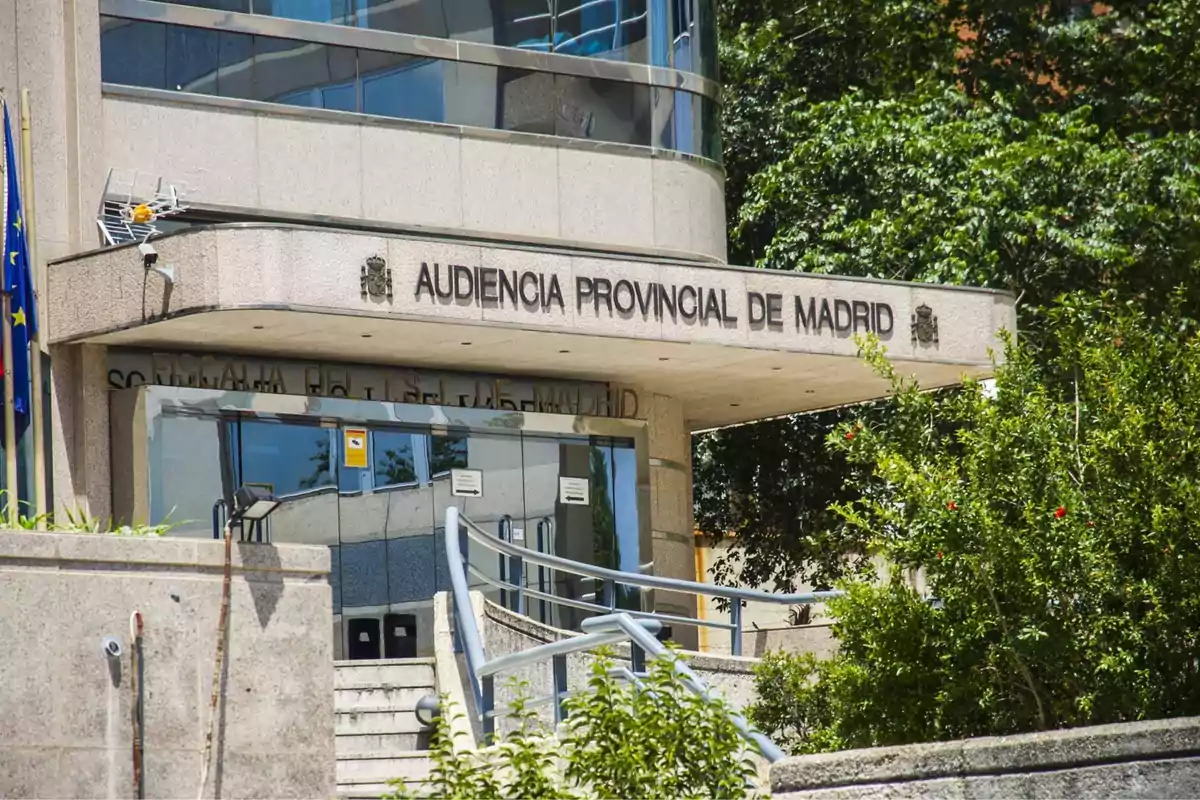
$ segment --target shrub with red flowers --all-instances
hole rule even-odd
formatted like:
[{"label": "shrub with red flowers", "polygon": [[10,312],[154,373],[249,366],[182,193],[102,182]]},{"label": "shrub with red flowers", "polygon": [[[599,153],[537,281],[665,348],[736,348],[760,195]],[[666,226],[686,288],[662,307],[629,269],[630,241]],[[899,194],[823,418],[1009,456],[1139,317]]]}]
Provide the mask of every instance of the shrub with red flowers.
[{"label": "shrub with red flowers", "polygon": [[1009,343],[992,392],[971,381],[955,392],[928,393],[895,370],[878,341],[863,342],[865,357],[892,386],[891,413],[877,421],[834,431],[827,442],[853,465],[850,499],[832,509],[860,537],[876,566],[858,565],[846,598],[830,604],[841,649],[828,661],[779,654],[767,658],[759,672],[754,722],[799,752],[940,740],[1200,713],[1200,335],[1196,322],[1176,310],[1153,320],[1106,297],[1067,297],[1053,314],[1053,336],[1034,357],[1029,346]]}]

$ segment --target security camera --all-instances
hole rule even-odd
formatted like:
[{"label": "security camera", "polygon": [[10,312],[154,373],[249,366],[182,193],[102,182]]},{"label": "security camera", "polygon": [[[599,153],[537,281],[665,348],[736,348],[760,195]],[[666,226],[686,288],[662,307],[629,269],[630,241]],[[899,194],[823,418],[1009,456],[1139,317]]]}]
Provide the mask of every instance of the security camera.
[{"label": "security camera", "polygon": [[142,256],[143,260],[143,266],[147,269],[154,267],[158,260],[158,254],[155,248],[147,242],[143,242],[138,245],[138,249]]}]

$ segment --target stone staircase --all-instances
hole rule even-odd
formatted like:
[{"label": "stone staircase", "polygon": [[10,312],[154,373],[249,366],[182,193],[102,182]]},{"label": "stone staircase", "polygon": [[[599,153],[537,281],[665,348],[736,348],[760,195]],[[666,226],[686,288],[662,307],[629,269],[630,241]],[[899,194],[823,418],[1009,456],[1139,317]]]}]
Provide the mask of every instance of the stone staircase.
[{"label": "stone staircase", "polygon": [[427,779],[430,766],[428,750],[430,731],[422,727],[413,711],[417,702],[423,696],[437,693],[434,658],[335,661],[335,695],[336,773],[339,798],[376,798],[392,789],[386,784],[389,779],[401,778],[412,785]]}]

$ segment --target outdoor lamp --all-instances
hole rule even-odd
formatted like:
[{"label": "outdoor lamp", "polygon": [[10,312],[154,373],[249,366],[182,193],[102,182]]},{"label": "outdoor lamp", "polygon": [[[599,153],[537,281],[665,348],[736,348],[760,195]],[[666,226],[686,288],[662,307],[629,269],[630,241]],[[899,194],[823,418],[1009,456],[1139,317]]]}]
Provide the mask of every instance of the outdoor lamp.
[{"label": "outdoor lamp", "polygon": [[244,485],[237,489],[234,495],[233,509],[228,522],[248,521],[255,522],[263,520],[281,505],[281,501],[264,488]]},{"label": "outdoor lamp", "polygon": [[435,719],[439,714],[440,710],[439,698],[433,695],[424,695],[417,703],[414,710],[418,720],[424,727],[431,727]]}]

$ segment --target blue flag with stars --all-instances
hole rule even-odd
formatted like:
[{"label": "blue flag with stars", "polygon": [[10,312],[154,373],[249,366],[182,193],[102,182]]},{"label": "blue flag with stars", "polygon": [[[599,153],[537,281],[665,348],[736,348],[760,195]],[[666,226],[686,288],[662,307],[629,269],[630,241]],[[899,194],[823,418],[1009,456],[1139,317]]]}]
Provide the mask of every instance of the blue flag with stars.
[{"label": "blue flag with stars", "polygon": [[3,249],[3,281],[2,290],[10,296],[13,362],[11,366],[14,385],[14,409],[18,436],[27,426],[31,417],[30,342],[37,335],[37,316],[27,239],[26,239],[12,134],[7,104],[3,104],[5,203]]}]

